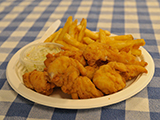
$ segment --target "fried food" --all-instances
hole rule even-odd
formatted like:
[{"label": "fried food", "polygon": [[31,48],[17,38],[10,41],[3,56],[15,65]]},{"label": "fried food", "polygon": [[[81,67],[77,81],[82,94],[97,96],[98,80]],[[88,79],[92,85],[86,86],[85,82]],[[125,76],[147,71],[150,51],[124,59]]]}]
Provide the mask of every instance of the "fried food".
[{"label": "fried food", "polygon": [[138,39],[134,40],[132,35],[126,35],[112,36],[108,36],[106,35],[104,30],[100,29],[99,32],[99,39],[96,41],[112,46],[110,47],[116,48],[120,51],[124,51],[128,53],[129,52],[134,55],[136,56],[140,56],[141,55],[141,51],[139,49],[140,46],[144,46],[145,44],[145,43],[144,39]]},{"label": "fried food", "polygon": [[95,41],[88,37],[84,37],[83,39],[83,43],[87,44],[88,45],[94,42],[95,42]]},{"label": "fried food", "polygon": [[54,55],[53,55],[49,53],[46,55],[46,59],[47,58],[44,62],[45,66],[48,67],[50,63],[54,61],[55,59]]},{"label": "fried food", "polygon": [[29,73],[25,73],[23,76],[23,81],[25,86],[36,91],[37,92],[45,95],[49,95],[53,92],[53,88],[56,86],[52,83],[48,82],[49,81],[49,77],[47,72],[35,71],[37,70],[30,72]]},{"label": "fried food", "polygon": [[45,40],[44,42],[53,42],[55,40],[53,40],[57,35],[59,31],[58,31],[54,33]]},{"label": "fried food", "polygon": [[57,39],[58,40],[63,40],[63,37],[65,34],[66,33],[69,31],[69,28],[72,23],[72,16],[69,16],[64,26]]},{"label": "fried food", "polygon": [[107,43],[107,41],[111,41],[108,35],[107,37],[106,34],[104,30],[100,29],[99,30],[99,40],[98,41],[102,43]]},{"label": "fried food", "polygon": [[63,92],[71,95],[73,99],[85,99],[99,97],[117,92],[125,87],[127,81],[132,79],[138,76],[143,73],[147,73],[147,69],[145,67],[148,63],[140,58],[142,54],[140,47],[145,45],[144,39],[135,39],[131,34],[125,35],[111,36],[110,32],[106,30],[100,29],[96,32],[87,29],[87,20],[83,18],[77,26],[78,20],[72,21],[72,16],[69,16],[63,28],[61,28],[50,36],[43,42],[55,42],[63,45],[63,51],[56,54],[47,54],[47,58],[44,62],[46,67],[43,72],[34,71],[27,73],[23,74],[23,79],[25,86],[38,92],[44,94],[48,95],[52,93],[54,87],[60,87]]},{"label": "fried food", "polygon": [[92,79],[95,72],[98,68],[97,66],[85,66],[86,72],[87,70],[86,76],[90,79]]},{"label": "fried food", "polygon": [[[93,77],[93,82],[97,88],[101,90],[103,93],[107,94],[111,94],[116,92],[122,89],[126,86],[126,82],[124,78],[118,73],[120,72],[117,72],[115,68],[113,68],[108,64],[101,66],[95,73]],[[125,72],[125,69],[124,70]]]},{"label": "fried food", "polygon": [[112,52],[112,55],[107,56],[109,61],[114,61],[119,62],[130,65],[139,65],[143,67],[145,67],[148,63],[143,60],[138,60],[137,57],[129,53],[127,53],[123,51],[121,52],[117,53],[119,54],[115,53]]},{"label": "fried food", "polygon": [[56,59],[58,57],[63,56],[67,56],[77,60],[84,66],[86,65],[86,62],[83,56],[83,52],[79,50],[80,51],[76,51],[64,50],[66,51],[62,51],[58,53],[54,54],[56,55],[49,54],[51,53],[47,54],[46,58],[47,56],[47,58],[44,62],[45,66],[48,67],[50,63]]},{"label": "fried food", "polygon": [[127,69],[127,72],[122,72],[121,75],[124,79],[125,78],[126,81],[130,80],[134,78],[143,73],[147,73],[148,72],[145,67],[143,67],[139,65],[126,65]]},{"label": "fried food", "polygon": [[95,65],[96,61],[100,60],[105,61],[106,61],[108,56],[106,55],[108,55],[110,51],[119,52],[115,49],[113,49],[109,46],[105,44],[97,42],[93,42],[95,43],[92,43],[88,45],[83,53],[84,56],[87,61],[87,63],[91,66]]},{"label": "fried food", "polygon": [[80,72],[76,74],[86,75],[86,70],[81,63],[80,63],[76,60],[72,58],[70,58],[66,56],[61,56],[57,58],[52,62],[51,62],[47,68],[47,72],[48,72],[50,78],[50,82],[54,83],[56,86],[61,87],[62,87],[62,86],[64,83],[64,81],[66,77],[65,73],[69,67],[71,67],[76,68],[74,69],[73,70],[74,73],[75,69],[77,70],[76,71]]},{"label": "fried food", "polygon": [[[78,92],[80,92],[79,88],[80,90],[81,89],[80,86],[77,86],[74,90],[73,86],[75,87],[77,85],[76,81],[79,82],[76,80],[80,75],[85,76],[86,74],[86,70],[81,63],[80,63],[76,60],[72,58],[70,58],[66,56],[61,56],[57,58],[52,62],[51,62],[47,69],[47,71],[49,74],[50,78],[50,82],[55,84],[57,87],[61,87],[61,89],[64,93],[71,94],[74,92],[74,94]],[[83,96],[80,95],[81,98],[85,98],[87,97]],[[79,89],[77,90],[78,87]],[[91,95],[90,97],[92,97]],[[96,94],[97,96],[97,93]]]},{"label": "fried food", "polygon": [[[86,37],[90,37],[91,39],[96,40],[99,38],[98,34],[97,34],[94,32],[86,28],[84,32]],[[78,25],[77,28],[79,31],[82,29],[82,25]]]},{"label": "fried food", "polygon": [[62,45],[63,45],[62,49],[67,50],[73,50],[74,51],[79,50],[79,49],[69,44],[64,41],[56,41],[56,43],[58,43]]},{"label": "fried food", "polygon": [[62,51],[56,54],[55,53],[55,57],[63,56],[67,56],[74,59],[78,61],[84,66],[86,65],[86,61],[83,56],[83,51],[79,50],[80,51],[73,51],[65,50],[67,51]]},{"label": "fried food", "polygon": [[118,62],[109,62],[108,64],[104,65],[101,66],[95,73],[93,77],[93,82],[97,88],[101,90],[103,93],[107,94],[111,94],[116,92],[124,88],[126,84],[126,80],[127,81],[136,77],[142,73],[147,73],[147,70],[143,67],[139,65],[128,65]]},{"label": "fried food", "polygon": [[123,78],[127,81],[132,79],[136,77],[142,73],[147,73],[148,72],[146,68],[139,65],[129,65],[118,62],[109,62],[108,65],[112,67],[113,68],[114,68],[119,71],[119,72]]},{"label": "fried food", "polygon": [[87,47],[85,46],[87,45],[83,44],[72,37],[67,33],[63,36],[65,37],[63,38],[66,43],[70,44],[75,47],[76,47],[81,50],[83,50]]},{"label": "fried food", "polygon": [[95,63],[99,60],[104,61],[108,60],[109,62],[114,61],[121,62],[126,64],[130,64],[139,65],[143,66],[143,67],[147,65],[147,63],[145,61],[141,60],[142,61],[137,60],[137,58],[131,54],[129,53],[123,52],[125,51],[119,52],[119,50],[115,48],[113,48],[110,46],[109,45],[97,42],[93,42],[95,43],[92,43],[88,45],[83,53],[84,56],[87,61],[87,63],[91,66],[95,65]]},{"label": "fried food", "polygon": [[82,26],[79,33],[78,37],[78,41],[81,42],[85,34],[85,32],[84,32],[86,29],[87,24],[87,20],[83,18],[80,24]]},{"label": "fried food", "polygon": [[84,76],[79,76],[74,82],[73,87],[71,93],[72,98],[75,99],[79,99],[77,98],[83,99],[94,98],[98,97],[102,97],[103,95],[103,93],[95,87],[95,86],[88,77]]},{"label": "fried food", "polygon": [[75,36],[78,31],[78,29],[76,27],[78,22],[77,18],[71,25],[69,28],[69,30],[68,34],[74,38],[75,38]]},{"label": "fried food", "polygon": [[63,28],[61,28],[55,33],[54,33],[43,42],[55,42],[63,45],[65,49],[74,50],[84,50],[86,46],[96,41],[97,42],[103,43],[109,45],[114,48],[116,48],[120,51],[130,52],[132,55],[139,56],[142,54],[140,49],[139,51],[139,47],[143,45],[144,47],[145,43],[144,39],[134,39],[134,37],[130,34],[126,35],[122,35],[112,36],[110,32],[106,30],[98,29],[100,30],[96,32],[90,31],[92,30],[87,29],[87,20],[83,18],[82,19],[80,22],[80,24],[76,24],[78,23],[78,20],[76,18],[73,22],[72,20],[72,16],[69,16]]},{"label": "fried food", "polygon": [[121,41],[132,40],[134,39],[132,35],[130,34],[126,35],[124,35],[112,36],[110,37],[117,41]]}]

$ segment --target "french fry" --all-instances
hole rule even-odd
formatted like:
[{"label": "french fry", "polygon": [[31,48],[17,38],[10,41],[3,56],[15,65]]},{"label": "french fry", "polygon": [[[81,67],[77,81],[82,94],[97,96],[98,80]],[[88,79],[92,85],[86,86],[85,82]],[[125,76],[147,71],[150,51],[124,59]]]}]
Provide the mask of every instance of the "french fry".
[{"label": "french fry", "polygon": [[143,39],[136,39],[135,41],[134,39],[134,43],[133,47],[134,49],[138,49],[140,46],[144,46],[145,44],[145,40]]},{"label": "french fry", "polygon": [[130,35],[120,35],[116,36],[112,36],[110,37],[115,39],[114,40],[124,41],[127,40],[133,40],[134,39],[132,35],[128,34]]},{"label": "french fry", "polygon": [[138,39],[134,40],[133,36],[130,34],[126,35],[110,36],[111,35],[110,31],[106,30],[99,29],[99,31],[98,32],[94,32],[86,28],[87,24],[87,20],[83,18],[80,23],[81,24],[77,25],[78,21],[77,19],[72,22],[72,16],[69,16],[63,28],[59,29],[60,30],[54,33],[43,42],[55,42],[64,45],[65,50],[66,49],[75,50],[80,50],[78,49],[84,50],[86,46],[94,42],[99,42],[107,44],[111,46],[112,47],[117,48],[117,50],[127,52],[129,52],[134,55],[137,56],[141,55],[141,50],[138,48],[141,46],[145,45],[145,43],[144,39]]},{"label": "french fry", "polygon": [[131,49],[131,54],[135,55],[136,56],[140,56],[141,54],[141,50],[139,49],[133,49],[135,48]]},{"label": "french fry", "polygon": [[[89,37],[94,40],[97,40],[99,37],[99,35],[94,32],[93,32],[86,28],[84,32],[85,32],[85,36],[88,37]],[[79,25],[77,27],[79,31],[80,31],[80,30],[82,27],[83,26]]]},{"label": "french fry", "polygon": [[110,36],[111,35],[110,31],[106,30],[104,30],[107,36]]},{"label": "french fry", "polygon": [[106,43],[106,35],[104,31],[105,30],[99,29],[99,42],[104,43]]},{"label": "french fry", "polygon": [[79,50],[79,49],[63,41],[56,41],[56,43],[58,43],[64,46],[63,48],[62,46],[63,49],[76,51]]},{"label": "french fry", "polygon": [[105,30],[99,29],[99,40],[98,38],[99,42],[108,44],[112,41],[110,41],[110,37],[106,35],[106,34]]},{"label": "french fry", "polygon": [[56,35],[57,35],[58,31],[54,33],[45,40],[44,42],[52,42]]},{"label": "french fry", "polygon": [[[106,30],[104,30],[105,34],[108,36],[112,35],[111,34],[110,31]],[[98,32],[95,33],[99,35],[99,30]]]},{"label": "french fry", "polygon": [[83,18],[81,22],[81,26],[82,26],[79,33],[78,37],[78,41],[81,42],[84,36],[87,23],[86,19]]},{"label": "french fry", "polygon": [[69,26],[69,30],[68,34],[72,36],[74,39],[75,37],[75,35],[77,31],[76,28],[78,22],[77,18],[74,22],[73,21],[70,27]]},{"label": "french fry", "polygon": [[57,33],[53,40],[52,41],[52,42],[56,42],[59,36],[62,31],[63,28],[60,28],[57,32]]},{"label": "french fry", "polygon": [[88,37],[84,37],[83,40],[84,43],[87,44],[87,45],[92,43],[95,42],[95,41]]},{"label": "french fry", "polygon": [[76,30],[77,30],[75,34],[75,38],[74,36],[75,40],[79,40],[78,39],[79,32],[77,28]]},{"label": "french fry", "polygon": [[82,43],[79,42],[72,37],[68,34],[66,33],[64,36],[64,40],[65,42],[74,46],[82,50],[84,50],[86,47],[86,45]]},{"label": "french fry", "polygon": [[132,40],[126,41],[128,40],[124,41],[117,41],[115,40],[113,41],[109,44],[110,46],[118,49],[118,50],[122,50],[127,52],[127,51],[131,50],[131,49],[134,44],[134,40]]},{"label": "french fry", "polygon": [[64,34],[68,32],[69,28],[72,23],[72,16],[69,16],[63,28],[63,29],[57,39],[59,40],[63,40],[63,36],[66,35]]}]

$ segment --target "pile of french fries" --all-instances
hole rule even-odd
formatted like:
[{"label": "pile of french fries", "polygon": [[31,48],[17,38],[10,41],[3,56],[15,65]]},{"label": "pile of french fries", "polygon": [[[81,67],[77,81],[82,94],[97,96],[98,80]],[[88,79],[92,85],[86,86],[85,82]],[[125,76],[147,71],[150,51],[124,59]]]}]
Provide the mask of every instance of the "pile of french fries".
[{"label": "pile of french fries", "polygon": [[145,44],[145,43],[144,39],[134,39],[132,35],[124,35],[112,36],[110,32],[106,30],[101,29],[100,28],[98,32],[90,31],[92,30],[87,29],[87,20],[83,18],[80,23],[81,24],[78,24],[78,20],[76,18],[73,22],[72,20],[72,16],[69,16],[63,28],[60,28],[58,31],[54,33],[43,42],[53,42],[61,44],[64,46],[64,49],[73,50],[73,51],[78,50],[85,50],[86,46],[94,42],[98,42],[110,45],[111,47],[115,47],[116,48],[120,51],[130,52],[132,54],[136,56],[140,56],[141,55],[141,51],[139,48],[140,46],[144,46]]}]

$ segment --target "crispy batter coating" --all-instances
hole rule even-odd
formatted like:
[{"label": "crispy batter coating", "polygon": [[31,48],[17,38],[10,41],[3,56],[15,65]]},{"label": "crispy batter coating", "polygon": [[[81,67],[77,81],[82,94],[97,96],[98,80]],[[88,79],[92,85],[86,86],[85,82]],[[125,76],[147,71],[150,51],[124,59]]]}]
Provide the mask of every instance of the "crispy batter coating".
[{"label": "crispy batter coating", "polygon": [[97,61],[104,61],[108,60],[109,62],[114,61],[123,63],[127,64],[131,64],[144,66],[148,65],[146,64],[148,63],[143,60],[141,61],[137,60],[137,58],[133,55],[129,53],[127,53],[123,51],[119,52],[118,49],[114,48],[113,48],[110,46],[106,44],[95,42],[93,43],[92,43],[88,45],[83,53],[84,56],[87,61],[87,63],[91,66],[95,65]]},{"label": "crispy batter coating", "polygon": [[[122,89],[126,86],[126,83],[124,79],[119,73],[119,72],[116,71],[114,67],[113,69],[109,64],[105,65],[104,65],[99,68],[95,73],[93,77],[93,82],[97,88],[101,90],[103,93],[107,94],[111,94],[116,92]],[[125,72],[125,67],[124,70]]]},{"label": "crispy batter coating", "polygon": [[53,87],[60,87],[63,92],[71,95],[73,99],[85,99],[99,97],[103,96],[105,94],[111,94],[121,90],[126,86],[126,81],[138,76],[139,74],[144,73],[148,73],[144,66],[148,63],[142,60],[140,62],[135,56],[127,52],[121,51],[106,44],[97,42],[93,42],[87,46],[85,51],[70,51],[68,50],[62,51],[54,55],[50,54],[46,55],[47,59],[44,62],[46,69],[42,72],[36,70],[23,75],[23,79],[25,86],[38,92],[46,95],[50,95],[53,91]]},{"label": "crispy batter coating", "polygon": [[119,71],[120,75],[124,78],[125,78],[126,81],[130,80],[136,77],[142,73],[147,73],[148,72],[145,67],[143,67],[139,65],[129,65],[118,62],[109,62],[109,64],[108,65],[118,71]]},{"label": "crispy batter coating", "polygon": [[126,81],[127,81],[136,77],[142,73],[147,73],[147,70],[143,67],[139,65],[128,65],[123,63],[117,62],[109,62],[109,63],[100,67],[95,73],[93,77],[93,82],[96,86],[98,88],[103,92],[106,94],[111,94],[116,92],[124,88],[125,86]]},{"label": "crispy batter coating", "polygon": [[127,72],[122,72],[121,74],[125,79],[127,81],[132,79],[136,77],[142,73],[147,73],[148,72],[145,67],[143,67],[139,65],[126,65],[127,69]]},{"label": "crispy batter coating", "polygon": [[71,90],[73,89],[73,85],[75,81],[78,77],[80,74],[79,70],[76,68],[72,66],[69,66],[66,70],[63,77],[63,86],[62,84],[61,89],[64,93],[71,94]]},{"label": "crispy batter coating", "polygon": [[47,58],[44,62],[45,66],[48,67],[50,63],[56,59],[58,57],[63,56],[67,56],[77,60],[84,66],[86,65],[86,62],[83,56],[83,52],[80,50],[76,51],[64,50],[66,51],[61,51],[53,56],[52,54],[47,54],[46,58],[47,56]]},{"label": "crispy batter coating", "polygon": [[[52,82],[59,87],[62,87],[67,76],[65,75],[67,74],[66,71],[69,71],[71,73],[77,71],[76,74],[78,75],[82,74],[80,75],[86,75],[86,70],[83,65],[76,60],[72,58],[70,58],[66,56],[61,56],[57,58],[52,62],[50,63],[47,69],[47,71],[50,77],[50,82]],[[72,69],[69,68],[73,67],[72,68]]]},{"label": "crispy batter coating", "polygon": [[74,83],[71,93],[73,99],[79,99],[77,98],[83,99],[94,98],[103,96],[103,93],[96,88],[95,86],[88,77],[84,76],[79,76],[74,82]]},{"label": "crispy batter coating", "polygon": [[44,62],[44,64],[47,68],[48,67],[50,63],[54,61],[56,58],[51,54],[49,52],[46,56],[47,58]]},{"label": "crispy batter coating", "polygon": [[47,72],[35,71],[37,70],[30,72],[29,73],[25,73],[23,76],[23,81],[25,86],[38,92],[39,93],[46,95],[50,95],[53,91],[53,88],[56,86],[52,83],[47,82],[49,81],[49,77]]},{"label": "crispy batter coating", "polygon": [[99,67],[89,66],[85,66],[86,72],[87,70],[86,76],[90,79],[92,79],[95,72],[98,68]]},{"label": "crispy batter coating", "polygon": [[109,52],[118,52],[118,51],[117,49],[113,49],[109,46],[105,44],[97,42],[93,42],[95,43],[92,43],[88,45],[83,53],[84,56],[87,61],[87,63],[91,66],[95,65],[95,64],[98,60],[105,61],[107,60],[108,55],[112,54]]}]

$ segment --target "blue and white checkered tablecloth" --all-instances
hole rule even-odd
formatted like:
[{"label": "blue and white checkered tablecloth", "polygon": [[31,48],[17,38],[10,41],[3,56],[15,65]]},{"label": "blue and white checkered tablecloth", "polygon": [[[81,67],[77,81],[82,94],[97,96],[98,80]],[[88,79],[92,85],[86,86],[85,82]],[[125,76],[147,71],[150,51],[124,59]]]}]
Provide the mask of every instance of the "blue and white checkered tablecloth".
[{"label": "blue and white checkered tablecloth", "polygon": [[[0,119],[9,120],[51,120],[49,119],[58,120],[160,120],[160,48],[160,0],[90,0],[0,0]],[[41,105],[35,103],[24,98],[18,94],[12,89],[7,81],[6,74],[6,68],[9,61],[14,54],[21,48],[27,44],[41,37],[48,28],[55,20],[59,19],[63,22],[60,27],[64,27],[63,26],[69,16],[73,16],[74,19],[78,19],[79,21],[83,18],[87,18],[87,27],[91,30],[96,31],[100,28],[108,30],[112,33],[120,35],[123,34],[132,34],[136,38],[141,38],[145,39],[146,43],[145,48],[150,54],[153,58],[155,63],[155,73],[150,83],[140,92],[134,96],[126,100],[116,104],[99,108],[91,109],[78,110],[78,109],[73,110],[54,108]]]}]

